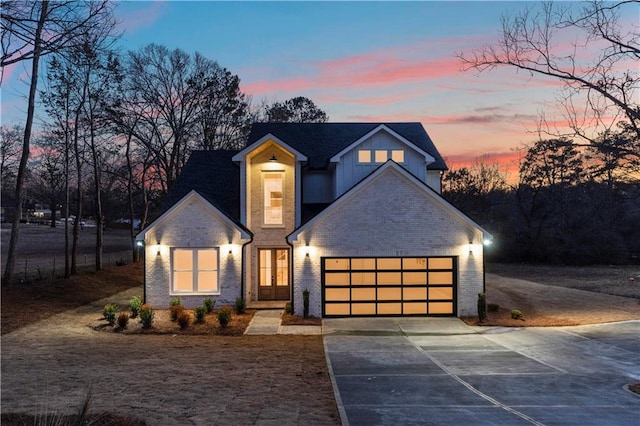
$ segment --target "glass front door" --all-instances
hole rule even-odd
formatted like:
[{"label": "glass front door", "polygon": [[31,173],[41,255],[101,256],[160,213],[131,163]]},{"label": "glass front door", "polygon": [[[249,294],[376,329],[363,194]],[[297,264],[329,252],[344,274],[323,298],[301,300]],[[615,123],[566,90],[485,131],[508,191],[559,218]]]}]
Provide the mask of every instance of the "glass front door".
[{"label": "glass front door", "polygon": [[259,257],[259,262],[258,266],[259,272],[259,300],[289,300],[290,296],[289,271],[289,249],[258,249]]}]

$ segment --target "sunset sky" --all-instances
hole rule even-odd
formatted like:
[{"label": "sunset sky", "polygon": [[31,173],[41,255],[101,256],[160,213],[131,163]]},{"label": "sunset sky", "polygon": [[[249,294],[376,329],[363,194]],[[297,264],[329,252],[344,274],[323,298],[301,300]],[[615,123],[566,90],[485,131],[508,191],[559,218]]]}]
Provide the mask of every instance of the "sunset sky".
[{"label": "sunset sky", "polygon": [[[541,111],[550,119],[563,120],[555,105],[559,83],[507,69],[479,74],[461,71],[461,62],[455,55],[498,40],[501,15],[514,13],[534,3],[516,2],[281,2],[159,2],[122,2],[116,10],[124,34],[118,44],[123,51],[138,49],[150,43],[162,44],[172,49],[179,48],[190,53],[197,51],[240,76],[242,90],[253,98],[253,102],[283,100],[296,96],[307,96],[328,113],[331,121],[421,121],[450,166],[464,164],[481,157],[486,161],[506,161],[516,159],[515,149],[538,138],[534,133]],[[2,86],[2,124],[24,122],[27,101],[20,96],[28,91],[26,84],[19,79],[27,77],[26,64],[5,70]]]}]

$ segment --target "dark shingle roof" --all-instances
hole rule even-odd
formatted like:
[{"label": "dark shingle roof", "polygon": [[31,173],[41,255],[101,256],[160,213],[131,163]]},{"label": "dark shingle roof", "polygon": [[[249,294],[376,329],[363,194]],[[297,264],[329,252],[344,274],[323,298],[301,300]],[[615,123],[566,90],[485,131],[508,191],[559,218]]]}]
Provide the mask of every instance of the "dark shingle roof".
[{"label": "dark shingle roof", "polygon": [[174,186],[169,193],[165,202],[165,211],[181,199],[191,191],[195,190],[217,208],[231,219],[237,222],[240,216],[240,189],[239,168],[231,159],[239,151],[219,151],[193,151],[190,156]]},{"label": "dark shingle roof", "polygon": [[446,164],[422,125],[416,121],[406,123],[254,123],[248,141],[248,146],[270,133],[308,157],[308,167],[314,169],[322,169],[327,167],[330,158],[366,134],[382,124],[404,137],[434,157],[436,161],[427,167],[432,170],[447,170]]}]

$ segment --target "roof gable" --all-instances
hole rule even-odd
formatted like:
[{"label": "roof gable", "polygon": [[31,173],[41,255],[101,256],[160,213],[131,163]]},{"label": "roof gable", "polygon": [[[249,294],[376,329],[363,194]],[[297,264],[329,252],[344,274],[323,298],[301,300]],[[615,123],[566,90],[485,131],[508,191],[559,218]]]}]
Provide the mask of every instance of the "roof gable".
[{"label": "roof gable", "polygon": [[245,160],[246,155],[271,141],[276,144],[293,154],[297,161],[307,161],[307,157],[296,149],[286,143],[270,133],[268,133],[256,141],[252,143],[232,157],[232,160],[237,162]]},{"label": "roof gable", "polygon": [[287,236],[287,241],[292,242],[297,241],[298,235],[311,227],[325,216],[342,204],[345,203],[361,189],[383,174],[390,172],[395,172],[401,175],[410,183],[416,186],[423,191],[427,197],[428,197],[441,208],[466,225],[483,233],[484,238],[492,239],[491,234],[447,201],[439,194],[404,168],[396,163],[392,159],[386,162],[338,198],[326,208],[307,222],[299,227]]},{"label": "roof gable", "polygon": [[331,157],[330,162],[339,162],[343,155],[352,150],[363,142],[379,132],[386,132],[402,143],[408,146],[422,155],[425,159],[425,163],[429,164],[435,161],[434,157],[401,135],[394,131],[384,124],[381,124],[375,128],[352,143],[343,149],[338,153]]},{"label": "roof gable", "polygon": [[194,200],[201,203],[214,215],[220,218],[231,227],[236,229],[240,232],[241,238],[247,240],[251,238],[252,234],[248,229],[238,223],[212,204],[200,194],[196,190],[192,190],[157,218],[136,236],[136,240],[144,240],[147,233],[163,223],[165,221],[177,212]]}]

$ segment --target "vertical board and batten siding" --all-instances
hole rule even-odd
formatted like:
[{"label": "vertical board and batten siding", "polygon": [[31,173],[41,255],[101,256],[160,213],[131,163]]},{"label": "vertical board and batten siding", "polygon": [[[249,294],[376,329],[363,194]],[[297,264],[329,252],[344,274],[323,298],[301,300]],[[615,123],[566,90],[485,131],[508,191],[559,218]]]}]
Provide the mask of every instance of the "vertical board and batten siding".
[{"label": "vertical board and batten siding", "polygon": [[[340,196],[376,169],[383,163],[375,163],[374,152],[377,149],[394,150],[404,150],[404,161],[401,165],[423,182],[427,182],[426,177],[426,164],[423,156],[400,141],[396,138],[385,131],[381,131],[374,134],[364,141],[342,156],[340,163],[337,164],[335,174],[335,198]],[[358,151],[364,149],[372,151],[372,164],[364,164],[358,163]]]},{"label": "vertical board and batten siding", "polygon": [[[219,270],[218,279],[220,294],[202,295],[181,295],[184,306],[191,309],[201,305],[204,299],[208,297],[215,299],[218,306],[233,303],[240,294],[241,280],[241,249],[240,232],[219,216],[196,197],[180,205],[177,209],[147,231],[145,235],[145,264],[146,300],[153,308],[164,309],[168,308],[171,298],[172,268],[171,262],[172,248],[219,248],[218,266]],[[233,253],[229,254],[228,249],[230,240],[234,245]],[[156,255],[159,248],[161,255]],[[225,252],[221,247],[227,248]]]},{"label": "vertical board and batten siding", "polygon": [[[345,197],[340,203],[324,213],[299,234],[294,244],[293,268],[295,281],[294,292],[294,307],[297,314],[302,314],[302,291],[308,288],[310,292],[310,314],[317,316],[322,316],[322,257],[420,257],[443,256],[457,257],[457,303],[456,312],[458,316],[476,315],[477,306],[477,294],[483,290],[483,254],[480,246],[472,255],[469,250],[469,240],[481,241],[481,231],[460,220],[438,201],[435,194],[430,194],[393,167],[389,167]],[[307,245],[310,253],[306,257]]]},{"label": "vertical board and batten siding", "polygon": [[330,203],[334,200],[333,193],[333,178],[330,171],[314,172],[305,171],[302,178],[303,192],[302,190],[303,203]]}]

